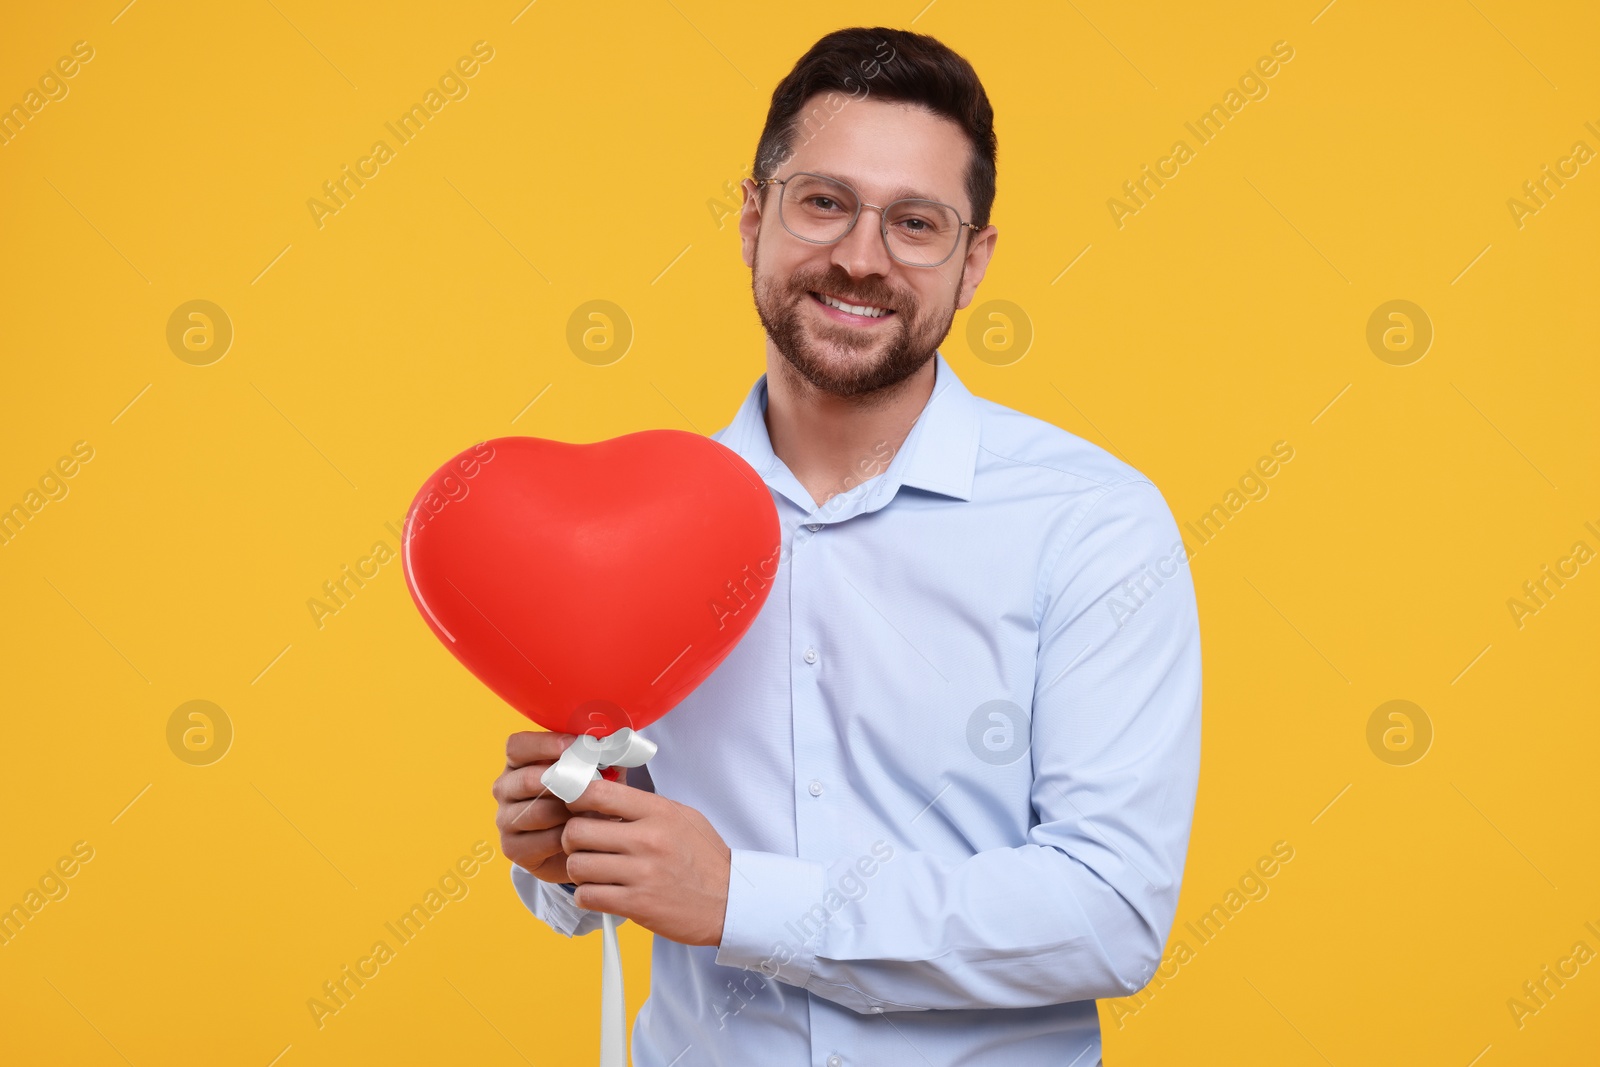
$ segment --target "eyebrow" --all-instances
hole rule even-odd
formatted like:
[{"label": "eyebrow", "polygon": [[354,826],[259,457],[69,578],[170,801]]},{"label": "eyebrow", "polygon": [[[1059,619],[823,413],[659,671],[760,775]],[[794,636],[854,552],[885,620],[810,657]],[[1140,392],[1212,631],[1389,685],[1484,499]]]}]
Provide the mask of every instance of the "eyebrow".
[{"label": "eyebrow", "polygon": [[[933,196],[919,191],[909,186],[902,186],[890,192],[887,202],[892,202],[900,199],[911,198],[928,200],[941,203],[951,203],[937,196]],[[856,178],[840,174],[815,171],[815,173],[842,181],[858,189],[862,183]]]}]

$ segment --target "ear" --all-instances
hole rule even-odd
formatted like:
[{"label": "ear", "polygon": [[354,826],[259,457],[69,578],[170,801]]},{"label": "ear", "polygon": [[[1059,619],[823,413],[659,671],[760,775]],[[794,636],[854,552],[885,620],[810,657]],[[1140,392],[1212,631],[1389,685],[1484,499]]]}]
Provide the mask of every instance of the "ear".
[{"label": "ear", "polygon": [[747,178],[740,182],[744,195],[739,222],[739,229],[741,240],[741,253],[743,261],[747,267],[754,267],[756,239],[761,225],[760,187],[756,186],[754,179]]},{"label": "ear", "polygon": [[991,260],[998,235],[998,229],[991,224],[975,235],[964,258],[964,271],[961,288],[956,303],[956,310],[964,309],[970,304]]}]

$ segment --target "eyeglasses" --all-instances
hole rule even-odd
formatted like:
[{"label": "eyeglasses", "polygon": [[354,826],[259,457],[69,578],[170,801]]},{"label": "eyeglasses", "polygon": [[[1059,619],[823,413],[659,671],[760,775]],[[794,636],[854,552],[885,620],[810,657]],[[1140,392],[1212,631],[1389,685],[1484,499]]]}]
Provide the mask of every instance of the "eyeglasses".
[{"label": "eyeglasses", "polygon": [[957,250],[963,229],[979,230],[975,224],[961,220],[956,209],[941,202],[917,198],[903,198],[881,207],[865,203],[851,186],[836,178],[802,171],[783,179],[771,178],[755,180],[757,186],[778,185],[783,187],[779,208],[780,220],[787,231],[803,241],[824,245],[836,243],[852,230],[864,206],[880,212],[880,230],[887,250],[894,259],[912,267],[936,267],[947,261]]}]

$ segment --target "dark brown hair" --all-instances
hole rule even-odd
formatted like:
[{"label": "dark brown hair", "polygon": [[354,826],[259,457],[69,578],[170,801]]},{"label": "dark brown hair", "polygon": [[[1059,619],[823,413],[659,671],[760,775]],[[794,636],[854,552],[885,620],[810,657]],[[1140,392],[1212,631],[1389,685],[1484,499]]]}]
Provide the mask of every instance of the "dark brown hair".
[{"label": "dark brown hair", "polygon": [[[993,124],[993,110],[975,70],[967,60],[931,36],[885,27],[839,29],[819,39],[775,88],[757,151],[753,176],[770,178],[792,155],[803,126],[814,119],[821,124],[849,102],[845,100],[836,107],[813,106],[809,114],[802,114],[802,107],[817,94],[875,99],[913,104],[956,122],[973,145],[965,178],[975,226],[987,226],[995,195],[997,142]],[[813,130],[803,136],[808,141],[817,132]]]}]

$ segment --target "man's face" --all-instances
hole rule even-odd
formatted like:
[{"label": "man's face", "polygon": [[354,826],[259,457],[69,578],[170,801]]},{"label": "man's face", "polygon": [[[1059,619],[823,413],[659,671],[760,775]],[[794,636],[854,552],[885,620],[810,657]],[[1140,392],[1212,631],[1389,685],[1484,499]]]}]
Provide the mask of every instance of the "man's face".
[{"label": "man's face", "polygon": [[[764,209],[757,205],[755,184],[748,178],[740,226],[745,263],[752,267],[752,287],[759,316],[773,346],[799,375],[820,391],[844,398],[863,397],[900,383],[924,366],[949,332],[955,310],[967,306],[985,272],[998,231],[991,225],[969,242],[966,228],[954,254],[939,267],[913,267],[892,258],[883,242],[879,212],[863,205],[852,231],[833,245],[815,245],[789,234],[779,219],[783,186],[767,186]],[[795,137],[792,156],[778,166],[773,177],[786,178],[800,170],[844,179],[866,203],[881,205],[908,195],[953,205],[964,220],[972,216],[964,181],[971,145],[957,124],[910,105],[821,93],[806,103],[801,115],[811,117]],[[885,308],[889,313],[877,318],[857,316],[824,304],[823,294],[853,305]]]}]

